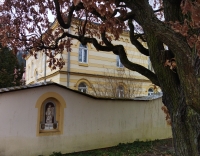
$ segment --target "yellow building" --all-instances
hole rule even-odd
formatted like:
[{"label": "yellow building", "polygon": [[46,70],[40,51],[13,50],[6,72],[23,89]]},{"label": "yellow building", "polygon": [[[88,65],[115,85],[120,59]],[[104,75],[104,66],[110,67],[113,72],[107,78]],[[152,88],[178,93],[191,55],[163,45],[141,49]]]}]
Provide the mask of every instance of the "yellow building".
[{"label": "yellow building", "polygon": [[[61,57],[64,59],[65,63],[64,67],[60,70],[61,69],[52,70],[48,67],[48,63],[44,60],[48,60],[44,53],[38,53],[36,60],[33,56],[27,56],[26,61],[26,84],[32,84],[37,82],[52,81],[67,87],[84,92],[95,95],[100,96],[106,96],[106,95],[116,97],[126,97],[127,94],[131,94],[129,98],[137,96],[142,96],[146,95],[151,94],[153,84],[145,77],[136,72],[125,69],[121,63],[118,56],[110,52],[97,51],[92,44],[88,44],[85,46],[81,45],[79,41],[75,40],[72,40],[71,52],[67,52],[67,50],[64,50],[63,53],[56,56],[57,58]],[[130,41],[128,32],[124,32],[120,37],[118,41],[113,41],[113,44],[120,44],[124,46],[128,55],[129,60],[144,66],[147,68],[150,68],[150,64],[147,57],[138,52],[138,50],[132,45]],[[70,28],[70,32],[73,33],[75,32],[75,27],[71,26]],[[54,22],[52,27],[56,28],[58,22]],[[107,86],[106,94],[102,94],[106,87],[102,86]],[[108,95],[110,91],[113,92],[113,95]],[[108,80],[108,77],[114,79],[114,80]],[[114,83],[114,88],[111,82],[111,81]],[[112,86],[113,87],[108,87],[108,84]],[[98,86],[103,88],[97,88]],[[126,75],[125,77],[121,75]],[[51,52],[54,53],[54,51]]]}]

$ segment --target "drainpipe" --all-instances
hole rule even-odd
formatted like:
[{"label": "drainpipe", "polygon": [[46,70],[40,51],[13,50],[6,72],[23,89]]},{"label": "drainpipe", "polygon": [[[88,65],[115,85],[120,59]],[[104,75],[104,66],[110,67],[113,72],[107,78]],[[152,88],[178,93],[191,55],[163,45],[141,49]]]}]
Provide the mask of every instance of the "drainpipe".
[{"label": "drainpipe", "polygon": [[46,83],[46,55],[44,51],[44,83]]},{"label": "drainpipe", "polygon": [[[68,55],[67,68],[67,86],[69,89],[70,77],[70,51],[67,51]],[[70,32],[70,27],[69,27],[68,31],[70,34],[71,30]]]}]

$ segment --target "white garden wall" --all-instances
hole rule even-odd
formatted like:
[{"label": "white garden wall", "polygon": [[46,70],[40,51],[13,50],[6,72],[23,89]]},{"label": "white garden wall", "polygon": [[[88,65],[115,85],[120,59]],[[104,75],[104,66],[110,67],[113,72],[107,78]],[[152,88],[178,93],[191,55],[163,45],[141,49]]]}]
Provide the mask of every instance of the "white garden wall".
[{"label": "white garden wall", "polygon": [[[37,87],[16,91],[0,93],[0,156],[27,156],[48,155],[55,151],[64,153],[87,150],[112,146],[122,143],[132,142],[136,140],[144,140],[142,141],[169,138],[171,137],[171,128],[165,123],[165,115],[161,109],[162,105],[161,98],[148,101],[133,101],[97,99],[82,94],[65,88],[55,84],[51,85]],[[39,136],[37,135],[38,119],[38,108],[36,108],[37,100],[44,94],[50,92],[54,92],[60,95],[66,101],[66,108],[64,108],[63,133],[57,135]]]}]

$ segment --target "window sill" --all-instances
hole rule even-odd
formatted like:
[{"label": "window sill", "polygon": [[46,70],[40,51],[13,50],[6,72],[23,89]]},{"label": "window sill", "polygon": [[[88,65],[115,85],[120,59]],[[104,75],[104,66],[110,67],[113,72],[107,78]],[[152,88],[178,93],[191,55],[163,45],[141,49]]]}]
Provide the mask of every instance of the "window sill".
[{"label": "window sill", "polygon": [[79,61],[79,66],[83,66],[88,67],[88,63],[80,63]]},{"label": "window sill", "polygon": [[47,136],[54,135],[58,135],[62,134],[61,131],[57,130],[40,130],[38,136]]}]

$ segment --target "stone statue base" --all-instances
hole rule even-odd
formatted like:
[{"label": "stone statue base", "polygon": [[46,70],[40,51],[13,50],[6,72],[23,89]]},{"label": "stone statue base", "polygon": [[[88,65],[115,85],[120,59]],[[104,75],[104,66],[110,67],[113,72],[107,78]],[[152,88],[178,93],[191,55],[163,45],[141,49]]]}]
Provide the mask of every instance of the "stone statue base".
[{"label": "stone statue base", "polygon": [[59,128],[58,127],[58,123],[41,123],[40,125],[40,129],[43,130],[51,130]]}]

